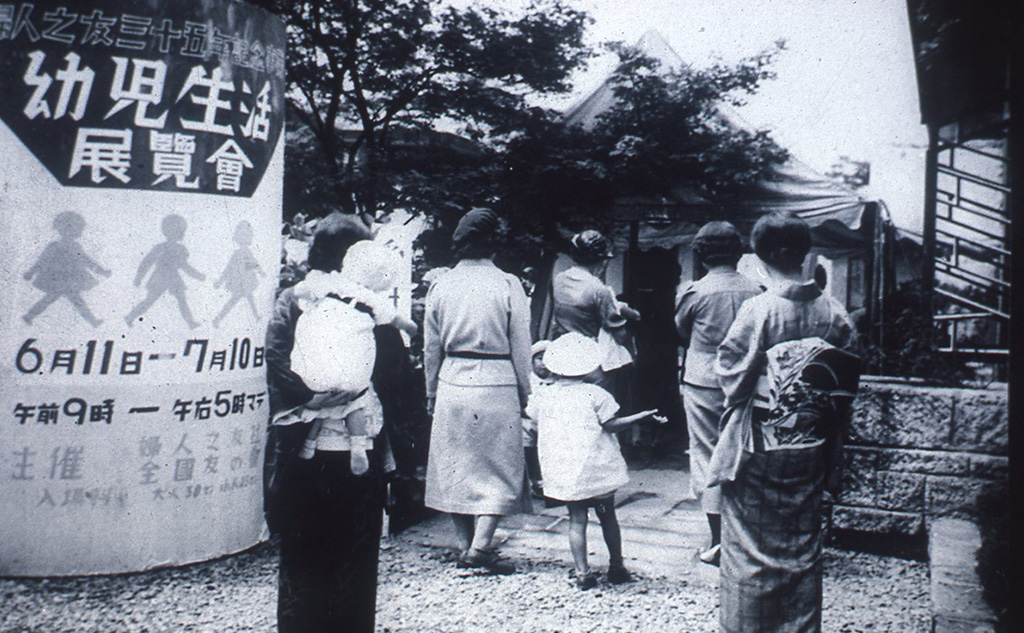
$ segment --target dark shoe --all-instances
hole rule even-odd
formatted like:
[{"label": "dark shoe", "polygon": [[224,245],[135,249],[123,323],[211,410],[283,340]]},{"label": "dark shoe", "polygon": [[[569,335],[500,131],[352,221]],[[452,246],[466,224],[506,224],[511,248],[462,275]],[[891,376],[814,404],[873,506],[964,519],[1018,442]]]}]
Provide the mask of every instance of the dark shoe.
[{"label": "dark shoe", "polygon": [[472,549],[460,555],[457,565],[459,569],[481,569],[491,574],[502,575],[509,575],[516,571],[515,567],[512,563],[501,560],[499,556],[492,551],[481,551]]},{"label": "dark shoe", "polygon": [[581,590],[588,590],[597,586],[598,584],[598,577],[596,572],[592,571],[589,571],[582,575],[576,574],[575,581],[576,586]]},{"label": "dark shoe", "polygon": [[613,584],[622,584],[632,582],[635,580],[632,574],[622,565],[617,565],[613,566],[609,566],[607,574],[608,581]]},{"label": "dark shoe", "polygon": [[707,550],[699,555],[699,560],[704,563],[717,567],[720,563],[721,553],[721,544],[715,544]]}]

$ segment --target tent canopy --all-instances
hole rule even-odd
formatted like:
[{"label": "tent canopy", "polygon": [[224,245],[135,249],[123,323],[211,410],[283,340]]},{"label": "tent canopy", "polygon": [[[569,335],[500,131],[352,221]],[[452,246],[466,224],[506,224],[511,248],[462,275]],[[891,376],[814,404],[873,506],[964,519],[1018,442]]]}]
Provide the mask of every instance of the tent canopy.
[{"label": "tent canopy", "polygon": [[[787,161],[772,168],[771,174],[734,195],[711,201],[683,183],[665,196],[619,198],[614,204],[616,219],[628,222],[639,221],[638,246],[644,250],[654,247],[669,247],[689,242],[701,225],[712,220],[726,220],[735,224],[746,235],[757,219],[768,213],[802,217],[811,225],[815,249],[832,256],[871,252],[873,242],[868,223],[863,222],[864,216],[873,203],[812,169],[792,156]],[[602,114],[614,106],[616,98],[609,78],[593,92],[567,111],[562,119],[567,124],[592,129]],[[649,30],[635,45],[645,55],[660,61],[664,70],[679,70],[687,65],[658,32]],[[721,103],[717,107],[720,118],[733,128],[752,129],[729,104]]]}]

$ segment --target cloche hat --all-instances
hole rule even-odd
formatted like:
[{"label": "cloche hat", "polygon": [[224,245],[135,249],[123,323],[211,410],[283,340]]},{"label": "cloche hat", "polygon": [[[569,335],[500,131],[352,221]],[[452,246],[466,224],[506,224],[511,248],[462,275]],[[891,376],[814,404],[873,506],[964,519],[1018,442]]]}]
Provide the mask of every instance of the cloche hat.
[{"label": "cloche hat", "polygon": [[500,217],[491,209],[478,207],[472,209],[461,218],[452,236],[452,242],[457,245],[467,242],[477,242],[481,240],[493,239],[495,233],[501,230],[502,224]]},{"label": "cloche hat", "polygon": [[704,259],[743,255],[743,245],[741,236],[733,224],[725,221],[711,221],[702,226],[693,239],[693,249],[699,258]]}]

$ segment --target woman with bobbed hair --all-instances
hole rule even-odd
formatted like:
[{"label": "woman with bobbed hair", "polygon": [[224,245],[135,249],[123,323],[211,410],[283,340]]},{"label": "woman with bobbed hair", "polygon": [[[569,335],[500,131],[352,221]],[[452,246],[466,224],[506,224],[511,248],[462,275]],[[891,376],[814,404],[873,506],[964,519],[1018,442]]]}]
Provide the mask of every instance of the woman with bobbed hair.
[{"label": "woman with bobbed hair", "polygon": [[613,290],[600,279],[610,259],[614,256],[608,239],[598,231],[586,230],[574,235],[570,241],[570,256],[574,265],[554,277],[553,284],[554,310],[554,330],[551,336],[552,340],[568,332],[577,332],[596,340],[602,328],[614,329],[622,326],[626,321],[639,319],[639,313],[627,305],[617,301]]},{"label": "woman with bobbed hair", "polygon": [[859,379],[859,360],[851,351],[855,346],[854,330],[845,309],[803,273],[803,264],[811,246],[810,228],[799,218],[768,215],[757,221],[750,238],[766,277],[766,292],[744,301],[718,350],[716,368],[726,401],[724,424],[709,467],[711,484],[722,483],[721,629],[726,632],[813,632],[821,630],[822,584],[821,498],[826,488],[834,493],[843,420]]},{"label": "woman with bobbed hair", "polygon": [[640,320],[641,314],[626,303],[618,300],[613,289],[602,281],[608,262],[614,255],[609,239],[596,230],[584,230],[571,237],[569,254],[574,265],[556,275],[552,282],[553,321],[552,340],[568,332],[575,332],[599,341],[605,354],[602,364],[603,375],[599,384],[613,395],[624,411],[632,410],[630,368],[632,353],[624,325],[629,321]]},{"label": "woman with bobbed hair", "polygon": [[707,487],[707,471],[710,458],[718,439],[718,425],[724,409],[724,396],[714,370],[714,362],[717,351],[742,302],[761,293],[761,286],[735,270],[744,250],[739,231],[729,222],[716,221],[704,224],[693,239],[693,250],[697,259],[707,270],[707,274],[683,287],[676,300],[675,321],[685,354],[682,393],[689,439],[690,486],[707,516],[711,535],[711,546],[700,554],[700,561],[714,565],[719,563],[721,527],[719,487]]},{"label": "woman with bobbed hair", "polygon": [[458,264],[435,280],[427,294],[424,318],[424,366],[428,404],[433,416],[426,476],[425,505],[452,515],[460,550],[458,566],[502,574],[514,572],[514,566],[498,557],[490,545],[495,531],[503,515],[530,511],[522,438],[521,411],[525,408],[530,391],[531,351],[528,302],[519,279],[496,268],[493,262],[505,225],[492,210],[479,208],[469,211],[459,222],[452,238]]}]

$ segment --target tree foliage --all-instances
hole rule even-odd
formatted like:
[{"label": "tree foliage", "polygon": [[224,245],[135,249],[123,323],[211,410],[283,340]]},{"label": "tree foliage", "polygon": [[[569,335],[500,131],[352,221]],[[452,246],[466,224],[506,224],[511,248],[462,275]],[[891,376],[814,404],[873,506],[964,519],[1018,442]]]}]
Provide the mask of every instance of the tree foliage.
[{"label": "tree foliage", "polygon": [[569,91],[571,74],[593,53],[582,43],[588,16],[568,6],[568,0],[533,0],[526,9],[513,14],[491,7],[454,8],[441,0],[253,0],[281,14],[288,23],[291,133],[287,150],[286,210],[322,215],[334,209],[378,215],[396,207],[429,215],[434,230],[422,239],[430,263],[446,263],[444,246],[456,219],[467,208],[482,204],[498,207],[512,222],[514,262],[527,262],[560,240],[559,227],[604,226],[614,200],[629,196],[666,197],[684,188],[707,199],[733,192],[765,175],[785,154],[766,133],[731,124],[724,108],[738,103],[772,75],[769,64],[782,45],[734,65],[716,64],[704,69],[668,69],[633,47],[613,45],[620,61],[611,79],[616,103],[588,128],[568,127],[557,113],[537,106],[533,96]]},{"label": "tree foliage", "polygon": [[[945,340],[949,334],[944,327],[933,320],[931,313],[934,305],[922,291],[920,281],[902,283],[897,291],[885,297],[882,321],[885,325],[885,337],[882,344],[871,343],[866,335],[860,338],[864,342],[861,354],[868,369],[874,374],[920,378],[934,384],[949,386],[963,386],[971,380],[973,374],[962,356],[937,351],[936,342]],[[941,310],[953,307],[951,303],[946,303]]]},{"label": "tree foliage", "polygon": [[[350,212],[367,212],[373,215],[399,204],[414,210],[436,201],[408,195],[412,191],[422,191],[424,180],[435,186],[466,168],[484,169],[492,158],[484,148],[472,153],[451,151],[444,139],[421,135],[445,125],[453,131],[491,148],[520,129],[531,113],[524,100],[530,94],[568,91],[570,74],[590,55],[581,41],[587,17],[559,0],[536,0],[516,16],[488,7],[454,8],[438,0],[255,0],[287,20],[289,40],[288,61],[291,113],[311,131],[321,164],[301,165],[325,187],[333,203]],[[426,155],[432,162],[407,160],[411,151]]]},{"label": "tree foliage", "polygon": [[751,132],[735,124],[726,113],[726,104],[740,105],[744,95],[755,93],[761,81],[772,78],[769,66],[775,51],[767,51],[732,66],[715,64],[705,69],[663,69],[660,62],[634,48],[617,47],[620,63],[609,80],[618,103],[602,116],[594,131],[606,163],[625,194],[655,191],[684,183],[709,196],[750,183],[766,174],[770,165],[785,158],[785,152],[775,145],[764,131]]},{"label": "tree foliage", "polygon": [[669,69],[634,46],[610,45],[620,60],[608,82],[615,98],[610,107],[586,125],[566,125],[566,121],[535,119],[511,145],[504,157],[502,201],[527,232],[547,228],[547,239],[559,239],[550,230],[557,222],[574,229],[606,223],[614,201],[630,197],[671,198],[683,190],[713,203],[719,197],[736,194],[759,179],[768,177],[772,166],[787,159],[787,152],[776,144],[765,131],[751,131],[739,123],[730,107],[742,104],[745,96],[755,93],[762,81],[773,78],[770,63],[785,43],[777,42],[773,48],[733,65],[717,63],[703,69],[688,68]]}]

